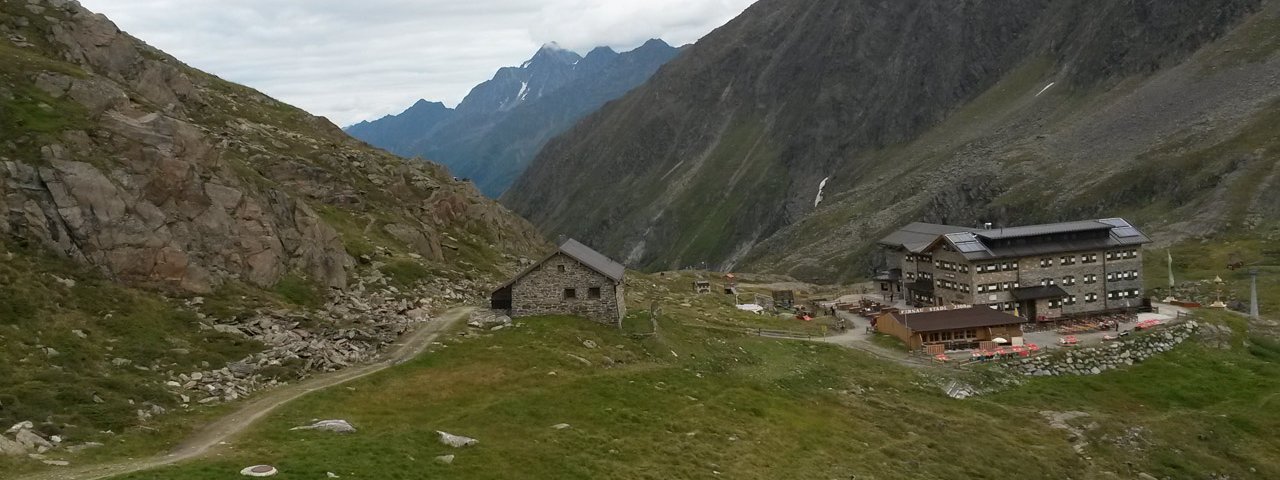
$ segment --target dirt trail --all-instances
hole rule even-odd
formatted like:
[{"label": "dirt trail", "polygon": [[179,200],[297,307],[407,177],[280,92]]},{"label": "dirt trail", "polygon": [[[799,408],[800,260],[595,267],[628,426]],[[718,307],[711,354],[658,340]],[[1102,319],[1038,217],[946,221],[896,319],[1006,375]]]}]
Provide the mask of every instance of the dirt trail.
[{"label": "dirt trail", "polygon": [[209,424],[193,434],[173,450],[165,455],[141,459],[60,469],[20,478],[24,480],[96,480],[146,470],[203,456],[216,449],[219,445],[235,436],[278,407],[307,394],[339,385],[380,371],[412,359],[424,351],[441,333],[446,332],[469,314],[473,308],[456,308],[421,326],[416,330],[402,337],[384,353],[378,362],[354,367],[340,371],[316,376],[301,382],[272,390],[248,401],[240,409]]}]

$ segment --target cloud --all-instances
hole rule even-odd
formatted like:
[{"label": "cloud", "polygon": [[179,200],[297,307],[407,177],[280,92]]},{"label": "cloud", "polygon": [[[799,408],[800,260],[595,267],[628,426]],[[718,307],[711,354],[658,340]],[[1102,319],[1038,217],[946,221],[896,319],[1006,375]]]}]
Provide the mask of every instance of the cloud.
[{"label": "cloud", "polygon": [[124,30],[202,70],[254,88],[343,125],[397,113],[421,97],[454,105],[475,85],[491,77],[499,67],[522,63],[542,44],[553,41],[581,53],[602,45],[625,51],[651,38],[662,38],[675,46],[692,42],[741,13],[753,0],[402,0],[80,0],[86,8],[108,15]]}]

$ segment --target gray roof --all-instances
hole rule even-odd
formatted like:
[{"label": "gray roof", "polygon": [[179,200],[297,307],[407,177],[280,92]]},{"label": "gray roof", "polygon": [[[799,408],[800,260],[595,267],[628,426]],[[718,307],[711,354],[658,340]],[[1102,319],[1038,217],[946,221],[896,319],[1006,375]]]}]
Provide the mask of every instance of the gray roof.
[{"label": "gray roof", "polygon": [[994,229],[981,231],[977,234],[988,239],[998,239],[1034,236],[1047,234],[1076,232],[1109,229],[1114,227],[1099,220],[1079,221],[1015,227]]},{"label": "gray roof", "polygon": [[974,229],[964,227],[918,222],[913,222],[892,233],[878,242],[882,245],[903,248],[910,251],[918,253],[942,235],[950,233],[974,231]]},{"label": "gray roof", "polygon": [[625,267],[600,253],[573,239],[567,239],[559,248],[559,252],[565,254],[615,281],[621,282],[625,274]]},{"label": "gray roof", "polygon": [[558,254],[564,254],[570,257],[616,282],[622,283],[625,273],[625,267],[579,242],[569,238],[563,242],[556,251],[512,277],[509,281],[496,288],[495,291],[507,288]]},{"label": "gray roof", "polygon": [[916,333],[927,332],[1021,324],[1027,321],[1022,318],[985,307],[962,308],[939,310],[905,314],[898,312],[891,313],[899,323]]},{"label": "gray roof", "polygon": [[[1152,241],[1127,221],[1119,218],[1104,219],[984,230],[959,227],[954,231],[936,235],[934,242],[944,240],[950,243],[968,260],[985,260],[1024,257],[1142,245]],[[1078,232],[1099,232],[1099,236],[1093,237],[1057,239],[1050,241],[1025,243],[1005,240]],[[925,246],[918,250],[910,249],[914,252],[921,252],[929,247]],[[1100,235],[1103,230],[1108,230],[1107,235]]]}]

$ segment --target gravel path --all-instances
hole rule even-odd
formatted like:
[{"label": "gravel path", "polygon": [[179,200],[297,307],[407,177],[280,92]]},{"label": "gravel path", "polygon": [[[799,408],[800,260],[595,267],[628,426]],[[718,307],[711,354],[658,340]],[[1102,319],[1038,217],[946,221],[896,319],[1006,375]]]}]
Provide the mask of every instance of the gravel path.
[{"label": "gravel path", "polygon": [[60,469],[22,478],[26,480],[97,480],[159,467],[207,455],[275,409],[307,394],[337,386],[405,362],[421,354],[438,336],[466,318],[473,308],[465,307],[451,310],[402,337],[386,352],[378,362],[313,377],[307,380],[275,389],[248,401],[238,410],[213,422],[196,432],[168,454],[149,458]]}]

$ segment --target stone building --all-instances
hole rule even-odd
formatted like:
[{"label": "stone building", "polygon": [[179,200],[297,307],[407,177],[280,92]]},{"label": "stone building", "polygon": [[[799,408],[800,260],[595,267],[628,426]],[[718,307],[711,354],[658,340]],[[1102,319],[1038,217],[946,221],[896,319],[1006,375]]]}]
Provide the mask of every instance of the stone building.
[{"label": "stone building", "polygon": [[1025,318],[1041,320],[1136,308],[1142,305],[1142,246],[1151,240],[1123,219],[1102,219],[1008,228],[971,228],[914,222],[879,241],[888,252],[890,270],[882,278],[882,288],[901,290],[910,303],[921,306],[962,304],[981,305],[998,310],[1015,313]]},{"label": "stone building", "polygon": [[619,325],[625,313],[624,286],[625,267],[575,240],[569,239],[562,243],[557,251],[519,274],[491,294],[491,307],[496,310],[504,310],[514,317],[545,315],[573,315],[612,325]]}]

